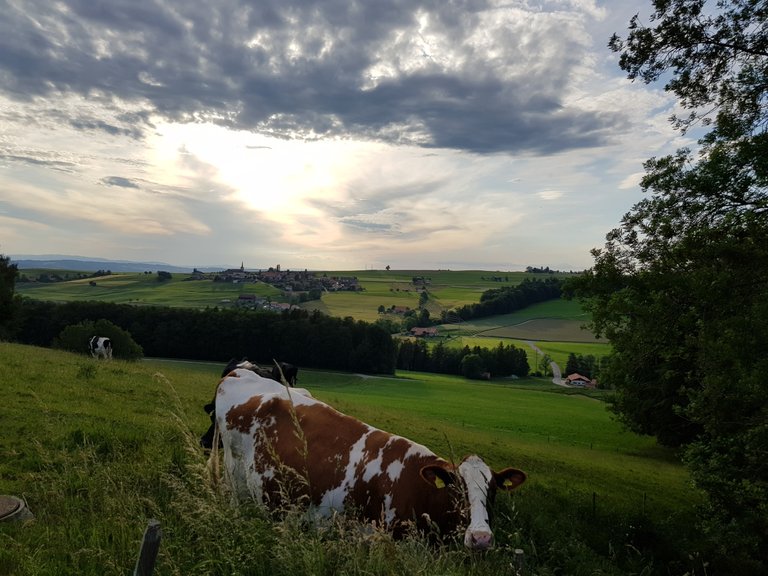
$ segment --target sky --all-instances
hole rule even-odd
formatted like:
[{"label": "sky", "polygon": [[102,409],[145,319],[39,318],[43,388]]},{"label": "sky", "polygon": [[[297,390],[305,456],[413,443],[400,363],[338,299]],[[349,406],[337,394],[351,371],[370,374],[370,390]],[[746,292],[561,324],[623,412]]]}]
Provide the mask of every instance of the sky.
[{"label": "sky", "polygon": [[0,253],[13,258],[51,254],[193,266],[223,265],[323,270],[410,269],[519,270],[531,265],[578,271],[593,265],[590,249],[603,246],[606,235],[643,195],[639,185],[644,161],[691,144],[668,124],[677,103],[661,86],[630,82],[606,44],[614,31],[624,37],[633,14],[650,24],[651,0],[322,0],[0,0]]}]

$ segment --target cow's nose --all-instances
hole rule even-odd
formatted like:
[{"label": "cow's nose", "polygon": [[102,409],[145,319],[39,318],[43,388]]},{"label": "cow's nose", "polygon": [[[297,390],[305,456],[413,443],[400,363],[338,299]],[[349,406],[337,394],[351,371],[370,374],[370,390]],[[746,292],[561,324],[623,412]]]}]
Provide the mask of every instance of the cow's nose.
[{"label": "cow's nose", "polygon": [[486,550],[491,547],[493,538],[491,532],[470,532],[468,531],[465,536],[465,546],[470,549],[478,551]]}]

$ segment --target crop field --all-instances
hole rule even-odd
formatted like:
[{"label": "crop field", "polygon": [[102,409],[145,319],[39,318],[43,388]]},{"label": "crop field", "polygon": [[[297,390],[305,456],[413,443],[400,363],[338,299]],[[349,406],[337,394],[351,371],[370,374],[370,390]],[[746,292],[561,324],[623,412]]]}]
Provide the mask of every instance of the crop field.
[{"label": "crop field", "polygon": [[[356,276],[364,291],[356,294],[342,293],[323,295],[323,304],[331,315],[373,321],[378,318],[378,309],[381,304],[386,308],[393,306],[407,306],[413,309],[418,308],[420,292],[415,288],[412,282],[413,278],[424,278],[430,297],[430,313],[435,317],[439,317],[441,311],[479,302],[482,293],[493,288],[517,286],[524,278],[542,278],[542,276],[523,272],[459,271],[422,270],[402,271],[368,270],[351,272],[326,272],[330,276],[337,275]],[[308,303],[307,307],[314,308],[316,303]]]},{"label": "crop field", "polygon": [[36,518],[32,523],[0,523],[0,575],[127,574],[135,562],[142,533],[149,518],[160,520],[164,535],[158,559],[157,574],[478,574],[514,574],[513,550],[522,549],[526,556],[526,574],[627,574],[683,574],[696,556],[695,539],[689,528],[692,511],[701,500],[672,452],[620,428],[599,400],[561,394],[562,389],[532,378],[514,383],[481,383],[432,374],[398,373],[394,379],[303,370],[298,382],[322,400],[373,425],[418,441],[447,457],[477,451],[496,469],[510,465],[526,470],[530,481],[511,495],[499,495],[495,504],[496,549],[484,555],[471,555],[459,544],[431,545],[416,536],[393,542],[385,533],[361,532],[340,520],[328,526],[313,527],[299,511],[273,517],[251,507],[233,508],[226,492],[215,489],[206,481],[205,456],[196,441],[209,423],[201,408],[212,396],[221,365],[158,360],[97,362],[87,356],[0,342],[0,379],[3,383],[3,433],[0,437],[0,493],[23,496]]},{"label": "crop field", "polygon": [[230,305],[241,294],[251,294],[278,299],[282,293],[272,286],[263,283],[237,284],[208,281],[189,281],[190,274],[174,274],[170,280],[160,282],[154,274],[149,275],[141,273],[121,273],[101,277],[53,283],[16,283],[16,293],[36,299],[61,302],[91,300],[139,305],[159,305],[179,307],[209,307]]},{"label": "crop field", "polygon": [[533,345],[564,369],[570,353],[581,355],[590,355],[600,358],[610,353],[610,345],[607,341],[598,339],[590,332],[581,327],[589,318],[581,309],[577,301],[555,300],[532,305],[515,313],[445,325],[441,327],[442,342],[451,347],[477,346],[494,349],[500,343],[511,344],[526,351],[529,365],[532,371],[536,371],[540,356],[534,349]]}]

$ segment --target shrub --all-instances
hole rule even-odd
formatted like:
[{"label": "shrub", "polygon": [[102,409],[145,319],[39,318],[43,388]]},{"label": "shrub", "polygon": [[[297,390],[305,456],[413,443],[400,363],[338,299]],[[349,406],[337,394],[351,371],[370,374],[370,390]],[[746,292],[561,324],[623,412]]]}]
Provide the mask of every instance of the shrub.
[{"label": "shrub", "polygon": [[66,326],[54,340],[52,347],[79,353],[89,353],[89,341],[95,335],[111,338],[113,349],[113,357],[128,360],[136,360],[143,357],[143,348],[134,341],[130,333],[104,319],[95,321],[87,320],[74,325]]},{"label": "shrub", "polygon": [[482,357],[478,354],[469,354],[463,357],[461,361],[461,372],[464,377],[472,379],[481,379],[484,372],[486,372],[486,368]]}]

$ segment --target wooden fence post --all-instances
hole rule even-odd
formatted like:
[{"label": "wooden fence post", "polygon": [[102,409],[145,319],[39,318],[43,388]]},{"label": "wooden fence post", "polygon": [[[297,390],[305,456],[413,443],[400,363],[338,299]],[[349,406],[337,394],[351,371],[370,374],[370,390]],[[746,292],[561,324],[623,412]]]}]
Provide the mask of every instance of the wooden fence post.
[{"label": "wooden fence post", "polygon": [[516,575],[521,576],[525,573],[525,557],[524,550],[518,548],[514,550],[514,558],[513,562]]},{"label": "wooden fence post", "polygon": [[158,552],[162,533],[159,520],[150,519],[144,534],[139,554],[133,574],[133,576],[152,576],[156,559]]}]

